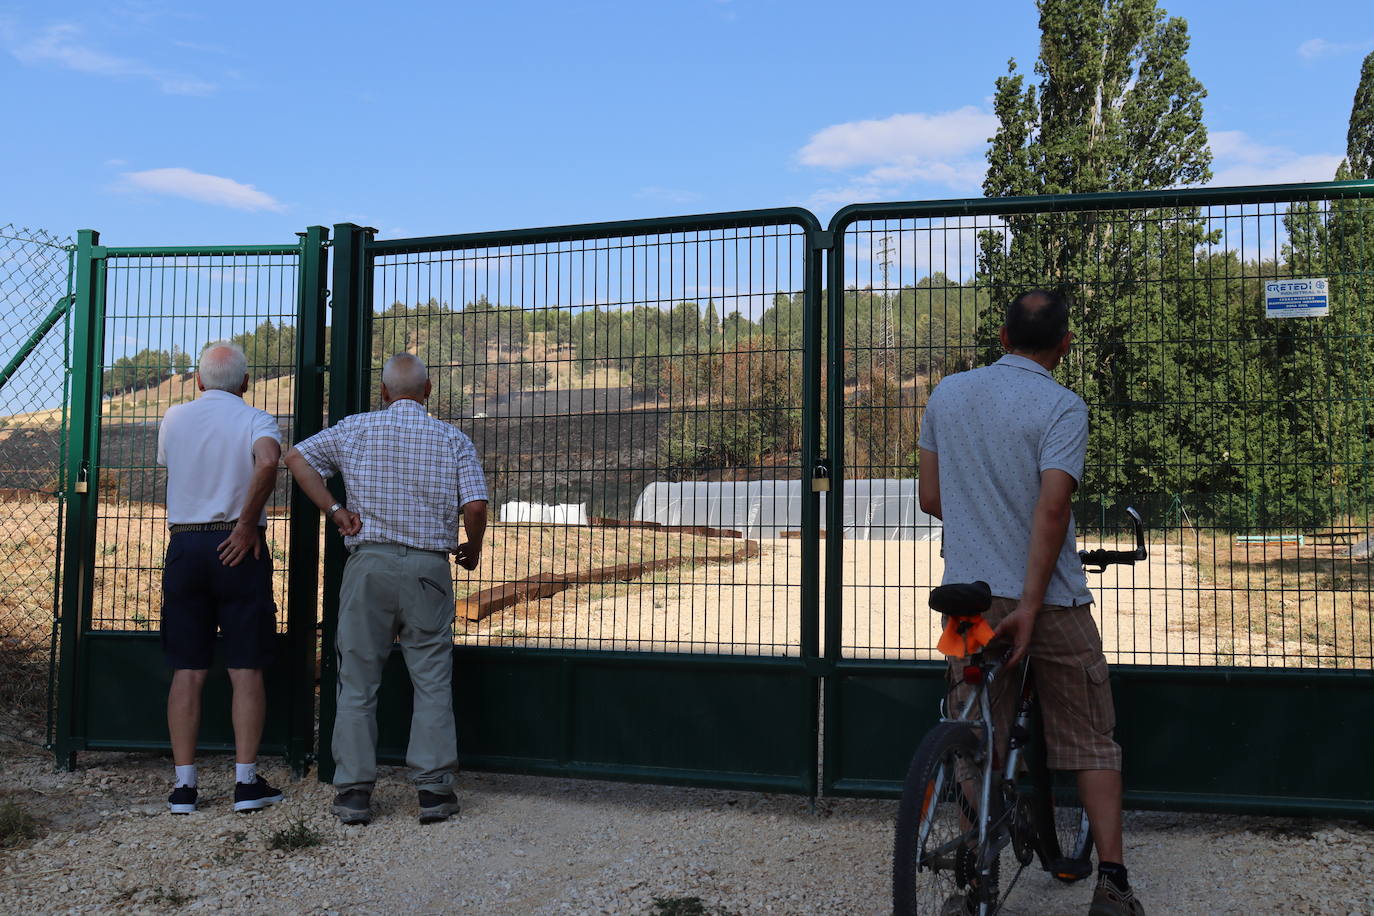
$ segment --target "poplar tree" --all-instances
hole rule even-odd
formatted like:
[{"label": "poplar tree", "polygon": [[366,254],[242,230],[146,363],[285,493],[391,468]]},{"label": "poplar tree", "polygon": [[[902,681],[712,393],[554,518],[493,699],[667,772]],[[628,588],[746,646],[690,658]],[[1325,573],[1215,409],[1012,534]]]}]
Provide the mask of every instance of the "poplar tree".
[{"label": "poplar tree", "polygon": [[[1108,498],[1117,493],[1180,492],[1195,481],[1182,479],[1178,468],[1201,468],[1204,455],[1224,449],[1211,433],[1219,418],[1179,407],[1204,397],[1191,387],[1216,376],[1200,348],[1180,343],[1179,325],[1194,326],[1208,309],[1208,284],[1164,286],[1159,279],[1194,274],[1194,253],[1209,237],[1196,210],[1162,208],[1012,215],[979,233],[979,281],[991,297],[979,320],[979,338],[989,359],[998,355],[997,332],[1006,302],[1020,291],[1037,286],[1063,289],[1073,299],[1073,326],[1080,342],[1063,371],[1093,409],[1098,434],[1090,442],[1089,465],[1097,477],[1091,489]],[[1154,0],[1038,0],[1040,48],[1030,83],[1013,62],[995,84],[994,109],[1000,125],[992,138],[983,190],[987,197],[1154,190],[1205,183],[1211,176],[1211,154],[1202,117],[1206,92],[1187,64],[1189,37],[1186,21],[1159,10]],[[1159,342],[1149,347],[1131,345],[1144,337]],[[1164,457],[1175,460],[1168,471],[1159,469]]]},{"label": "poplar tree", "polygon": [[1360,80],[1354,96],[1348,129],[1346,157],[1337,173],[1337,180],[1374,178],[1374,51],[1363,60]]}]

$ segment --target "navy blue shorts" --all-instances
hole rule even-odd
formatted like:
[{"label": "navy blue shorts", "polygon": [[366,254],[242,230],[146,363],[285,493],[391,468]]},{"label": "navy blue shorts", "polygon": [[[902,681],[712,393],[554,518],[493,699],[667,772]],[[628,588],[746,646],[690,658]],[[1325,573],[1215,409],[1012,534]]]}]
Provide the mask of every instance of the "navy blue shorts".
[{"label": "navy blue shorts", "polygon": [[211,666],[217,631],[222,633],[221,659],[227,668],[261,669],[269,665],[276,626],[276,609],[272,587],[272,561],[264,538],[260,560],[250,554],[235,567],[223,566],[216,547],[229,536],[230,531],[192,531],[172,533],[166,555],[163,578],[162,647],[169,667],[176,669],[207,669]]}]

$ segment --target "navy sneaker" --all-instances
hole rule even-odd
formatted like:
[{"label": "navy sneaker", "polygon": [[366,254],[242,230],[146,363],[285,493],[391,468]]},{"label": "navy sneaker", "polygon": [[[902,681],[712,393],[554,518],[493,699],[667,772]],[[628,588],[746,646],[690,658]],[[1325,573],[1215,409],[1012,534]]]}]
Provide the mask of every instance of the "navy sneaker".
[{"label": "navy sneaker", "polygon": [[268,784],[262,776],[258,775],[253,783],[235,783],[233,811],[238,812],[259,810],[282,801],[283,797],[281,792]]},{"label": "navy sneaker", "polygon": [[436,822],[445,820],[459,812],[459,806],[454,795],[450,793],[436,793],[421,789],[418,792],[419,814],[419,821],[423,824]]},{"label": "navy sneaker", "polygon": [[353,788],[337,793],[330,811],[345,825],[356,824],[368,824],[371,819],[370,801],[371,793],[365,789]]},{"label": "navy sneaker", "polygon": [[168,799],[170,813],[175,814],[187,814],[196,812],[198,792],[197,787],[185,786],[176,786]]}]

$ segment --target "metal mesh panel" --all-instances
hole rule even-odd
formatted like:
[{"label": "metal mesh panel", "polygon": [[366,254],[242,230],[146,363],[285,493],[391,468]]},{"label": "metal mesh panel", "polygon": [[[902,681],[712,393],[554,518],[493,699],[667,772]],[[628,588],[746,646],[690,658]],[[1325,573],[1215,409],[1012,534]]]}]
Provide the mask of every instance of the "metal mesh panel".
[{"label": "metal mesh panel", "polygon": [[[166,472],[156,463],[158,425],[169,407],[194,400],[198,393],[193,369],[203,347],[214,340],[233,340],[245,349],[252,384],[244,400],[278,418],[284,445],[292,442],[292,404],[298,281],[297,253],[125,255],[112,248],[107,264],[101,373],[99,500],[93,549],[94,583],[89,626],[100,630],[157,631],[160,622],[162,569],[167,541]],[[268,506],[267,542],[272,553],[279,633],[285,631],[289,477],[283,468]]]},{"label": "metal mesh panel", "polygon": [[[1038,286],[1070,292],[1075,346],[1056,377],[1087,400],[1093,417],[1088,462],[1076,504],[1080,546],[1130,547],[1123,506],[1140,506],[1149,526],[1150,561],[1089,578],[1109,660],[1131,663],[1332,668],[1371,668],[1370,467],[1374,422],[1368,381],[1374,354],[1374,201],[1350,199],[1143,209],[860,219],[843,236],[847,477],[907,478],[915,474],[915,437],[925,399],[942,376],[996,359],[1001,310],[1015,293]],[[943,571],[938,540],[845,541],[846,656],[929,658],[938,634],[924,597]],[[1265,283],[1283,279],[1325,279],[1330,286],[1327,317],[1266,318]]]},{"label": "metal mesh panel", "polygon": [[55,599],[63,516],[61,504],[67,358],[66,311],[71,239],[7,224],[0,231],[0,354],[6,366],[0,391],[0,496],[6,521],[0,551],[0,722],[6,731],[37,742],[40,738],[36,717],[44,713],[48,695],[50,652],[53,648]]},{"label": "metal mesh panel", "polygon": [[481,565],[470,574],[455,565],[459,643],[777,655],[799,654],[799,541],[786,535],[800,526],[799,507],[764,497],[800,488],[803,232],[798,226],[772,225],[505,244],[466,243],[439,250],[389,252],[382,242],[374,262],[373,399],[376,404],[381,361],[404,347],[426,359],[435,388],[429,411],[471,435],[488,475],[492,520]]}]

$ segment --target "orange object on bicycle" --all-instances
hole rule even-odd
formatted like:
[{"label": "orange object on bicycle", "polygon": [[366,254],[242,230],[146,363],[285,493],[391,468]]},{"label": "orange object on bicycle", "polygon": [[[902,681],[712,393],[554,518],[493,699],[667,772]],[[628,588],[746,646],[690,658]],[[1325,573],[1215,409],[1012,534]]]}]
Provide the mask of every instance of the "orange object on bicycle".
[{"label": "orange object on bicycle", "polygon": [[945,584],[930,592],[930,607],[947,616],[945,630],[936,648],[947,656],[966,657],[982,649],[995,636],[992,628],[981,616],[991,605],[991,589],[985,581],[978,581],[970,583]]},{"label": "orange object on bicycle", "polygon": [[994,637],[994,629],[979,615],[968,617],[949,617],[942,635],[936,648],[945,656],[967,657],[983,648]]}]

